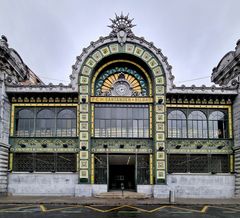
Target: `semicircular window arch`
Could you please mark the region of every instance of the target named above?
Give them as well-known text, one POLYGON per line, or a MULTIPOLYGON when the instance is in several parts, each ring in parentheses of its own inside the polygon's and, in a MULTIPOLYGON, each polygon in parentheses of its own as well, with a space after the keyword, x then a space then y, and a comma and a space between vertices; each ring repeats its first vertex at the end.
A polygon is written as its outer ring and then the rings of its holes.
POLYGON ((95 95, 98 96, 147 96, 148 94, 148 85, 146 80, 140 73, 135 70, 128 67, 115 67, 102 72, 101 74, 98 78, 95 83, 95 95))
POLYGON ((18 136, 28 136, 33 134, 34 128, 34 114, 33 109, 22 109, 18 111, 16 115, 16 125, 15 134, 18 136))
POLYGON ((191 138, 206 138, 208 137, 207 124, 207 118, 205 114, 202 111, 198 110, 193 110, 188 116, 188 137, 191 138))
POLYGON ((224 112, 220 111, 212 111, 214 112, 210 113, 208 121, 209 131, 209 138, 227 138, 228 127, 227 124, 227 116, 224 112))
POLYGON ((45 136, 49 137, 54 136, 55 132, 55 118, 54 111, 50 109, 42 109, 37 113, 36 120, 36 136, 45 136))
POLYGON ((186 115, 180 110, 172 110, 168 115, 168 137, 173 138, 187 138, 187 122, 186 115))

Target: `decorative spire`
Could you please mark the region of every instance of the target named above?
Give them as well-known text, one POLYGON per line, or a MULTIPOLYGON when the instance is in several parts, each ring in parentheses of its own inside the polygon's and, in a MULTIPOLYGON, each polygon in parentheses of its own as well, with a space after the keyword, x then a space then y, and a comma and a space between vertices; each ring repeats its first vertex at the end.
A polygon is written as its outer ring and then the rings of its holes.
POLYGON ((6 36, 2 35, 0 41, 0 47, 6 51, 8 50, 8 42, 7 44, 8 41, 6 36))
POLYGON ((129 19, 129 15, 128 13, 125 17, 122 12, 120 16, 119 17, 116 13, 115 15, 115 19, 111 19, 110 17, 110 21, 112 22, 112 25, 107 26, 110 27, 112 30, 110 34, 110 36, 113 36, 116 37, 116 35, 121 46, 126 42, 126 38, 134 35, 132 31, 132 28, 137 25, 132 24, 132 21, 135 19, 129 19))

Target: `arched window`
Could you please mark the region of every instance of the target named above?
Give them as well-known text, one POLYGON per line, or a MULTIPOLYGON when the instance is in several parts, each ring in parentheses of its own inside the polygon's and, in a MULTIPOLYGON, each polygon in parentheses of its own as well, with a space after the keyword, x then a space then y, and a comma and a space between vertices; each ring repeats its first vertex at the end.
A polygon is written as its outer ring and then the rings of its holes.
POLYGON ((191 111, 188 117, 188 137, 191 138, 207 138, 207 119, 205 114, 201 111, 191 111))
POLYGON ((31 136, 34 132, 34 114, 32 109, 21 109, 23 110, 19 110, 16 115, 16 135, 19 136, 31 136))
POLYGON ((37 113, 36 122, 36 136, 43 136, 47 137, 55 135, 54 134, 55 124, 55 120, 54 111, 50 109, 43 109, 37 113))
POLYGON ((227 138, 227 121, 226 114, 221 111, 213 111, 209 116, 208 123, 209 121, 209 138, 227 138))
POLYGON ((186 138, 187 136, 187 132, 186 117, 184 113, 182 111, 178 110, 172 110, 168 115, 168 137, 171 138, 186 138))
POLYGON ((59 136, 76 136, 76 115, 74 111, 69 109, 63 109, 57 114, 57 118, 56 135, 59 136))

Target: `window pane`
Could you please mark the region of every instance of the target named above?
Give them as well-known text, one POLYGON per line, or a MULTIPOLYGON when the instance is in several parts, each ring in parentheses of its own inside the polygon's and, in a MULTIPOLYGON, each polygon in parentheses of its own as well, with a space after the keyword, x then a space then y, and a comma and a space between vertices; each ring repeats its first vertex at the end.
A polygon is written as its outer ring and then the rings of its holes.
POLYGON ((229 155, 211 155, 211 172, 220 173, 228 173, 229 171, 229 155))
POLYGON ((190 167, 190 172, 193 173, 208 173, 208 156, 206 155, 195 155, 191 154, 190 157, 189 163, 190 167))
POLYGON ((186 126, 187 128, 186 121, 186 117, 184 113, 182 111, 178 110, 172 110, 168 115, 168 137, 173 138, 185 138, 186 136, 186 130, 187 132, 186 126))
POLYGON ((171 173, 186 173, 187 171, 187 155, 183 154, 169 154, 168 157, 168 172, 171 173))
POLYGON ((149 119, 148 112, 149 114, 148 105, 138 105, 130 104, 132 105, 116 104, 95 104, 95 131, 95 137, 104 137, 104 134, 97 134, 99 130, 96 130, 99 121, 100 123, 104 121, 105 125, 104 125, 99 129, 104 128, 102 132, 106 131, 107 137, 131 137, 129 138, 136 137, 149 137, 149 119), (107 116, 102 114, 109 114, 107 116))

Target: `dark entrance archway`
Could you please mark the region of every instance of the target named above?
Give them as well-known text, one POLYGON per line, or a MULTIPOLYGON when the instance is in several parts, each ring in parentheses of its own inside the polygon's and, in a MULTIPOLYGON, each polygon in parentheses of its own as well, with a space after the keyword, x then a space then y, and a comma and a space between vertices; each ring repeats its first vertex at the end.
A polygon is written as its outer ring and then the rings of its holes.
POLYGON ((121 184, 123 184, 125 190, 136 190, 136 182, 135 173, 136 159, 135 155, 123 154, 125 155, 110 155, 109 158, 109 190, 120 190, 121 188, 121 184))

